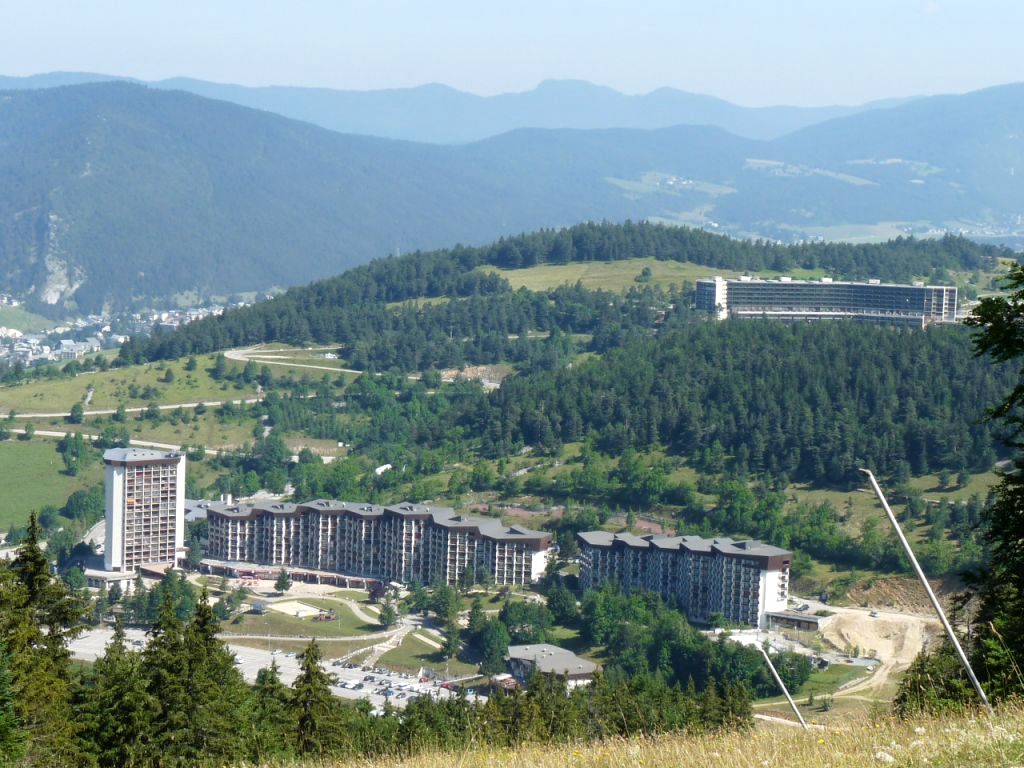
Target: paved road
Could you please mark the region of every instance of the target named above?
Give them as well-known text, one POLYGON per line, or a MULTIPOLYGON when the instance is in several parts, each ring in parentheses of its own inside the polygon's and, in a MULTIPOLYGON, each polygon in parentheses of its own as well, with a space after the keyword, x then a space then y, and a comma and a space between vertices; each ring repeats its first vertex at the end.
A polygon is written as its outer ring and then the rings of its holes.
MULTIPOLYGON (((324 370, 334 372, 342 372, 360 375, 364 371, 329 366, 288 362, 288 356, 274 353, 286 350, 267 350, 263 351, 250 347, 250 348, 230 350, 224 352, 226 358, 241 362, 248 362, 251 358, 252 362, 269 365, 276 365, 297 368, 324 370)), ((329 347, 305 348, 306 351, 336 350, 337 346, 329 347)))
MULTIPOLYGON (((242 399, 232 399, 225 401, 208 401, 158 405, 158 409, 164 411, 180 408, 193 408, 201 404, 210 407, 222 406, 226 403, 239 404, 251 404, 259 402, 261 397, 242 399)), ((40 413, 24 413, 16 412, 15 417, 21 419, 61 418, 70 416, 70 411, 66 412, 40 413)), ((116 409, 98 409, 84 410, 84 416, 110 415, 116 413, 116 409)), ((146 411, 148 407, 133 407, 124 409, 126 413, 140 413, 146 411)))
MULTIPOLYGON (((135 440, 128 440, 131 446, 150 448, 161 450, 181 450, 182 446, 174 444, 167 444, 149 441, 135 440)), ((52 431, 36 430, 34 434, 41 437, 51 437, 62 438, 77 430, 57 431, 52 431)), ((91 434, 82 434, 83 439, 91 441, 98 440, 100 436, 91 434)), ((206 455, 213 456, 217 456, 218 450, 207 448, 205 451, 206 455)), ((25 434, 25 429, 13 429, 9 430, 12 434, 25 434)))

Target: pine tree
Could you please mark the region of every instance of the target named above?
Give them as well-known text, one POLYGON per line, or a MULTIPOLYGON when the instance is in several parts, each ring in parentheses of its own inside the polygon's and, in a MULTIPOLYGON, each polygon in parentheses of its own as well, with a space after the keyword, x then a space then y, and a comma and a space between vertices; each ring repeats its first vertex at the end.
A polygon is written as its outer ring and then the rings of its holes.
POLYGON ((288 714, 289 700, 289 690, 281 681, 276 659, 270 667, 259 670, 253 694, 251 714, 249 718, 251 725, 251 734, 248 740, 250 759, 260 764, 292 754, 291 746, 295 743, 295 737, 288 714))
POLYGON ((339 736, 334 732, 337 705, 330 690, 331 676, 321 668, 321 652, 314 638, 310 643, 300 658, 300 672, 293 685, 291 709, 296 719, 296 749, 299 754, 321 756, 331 752, 339 736))
POLYGON ((487 621, 481 600, 478 595, 473 601, 468 616, 467 631, 471 641, 475 642, 487 621))
POLYGON ((83 737, 102 766, 136 766, 145 759, 148 743, 158 711, 155 699, 147 690, 147 682, 140 655, 127 649, 123 627, 119 618, 115 624, 115 633, 104 654, 94 665, 83 696, 82 717, 84 722, 83 737))
POLYGON ((155 621, 149 632, 149 640, 143 654, 143 664, 147 679, 147 691, 156 703, 156 714, 151 736, 151 750, 147 753, 150 760, 169 767, 190 765, 185 742, 189 723, 189 711, 192 705, 185 679, 187 664, 184 646, 183 627, 174 610, 173 596, 165 592, 155 621))
POLYGON ((224 764, 241 757, 244 750, 242 736, 248 730, 244 723, 248 703, 249 691, 234 664, 234 656, 216 636, 219 628, 204 588, 194 614, 183 633, 184 671, 186 695, 190 703, 185 736, 189 748, 185 751, 195 759, 208 761, 214 764, 224 764))
POLYGON ((387 600, 380 611, 380 622, 381 626, 387 629, 394 625, 398 620, 398 614, 393 603, 389 600, 387 600))
POLYGON ((36 517, 31 515, 26 537, 10 566, 0 569, 0 640, 10 655, 10 673, 15 715, 20 721, 27 740, 20 765, 53 767, 89 765, 91 761, 82 753, 77 738, 78 724, 72 714, 68 641, 80 631, 80 621, 84 613, 84 604, 59 580, 50 575, 48 562, 39 545, 40 530, 36 517))
POLYGON ((0 768, 17 765, 25 753, 26 743, 26 736, 20 726, 20 721, 15 711, 9 655, 4 647, 0 644, 0 768))

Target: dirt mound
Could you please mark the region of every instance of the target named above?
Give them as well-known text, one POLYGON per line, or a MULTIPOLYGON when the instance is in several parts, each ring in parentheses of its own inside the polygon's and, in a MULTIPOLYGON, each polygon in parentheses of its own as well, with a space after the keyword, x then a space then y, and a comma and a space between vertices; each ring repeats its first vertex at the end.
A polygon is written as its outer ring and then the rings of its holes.
POLYGON ((837 615, 833 616, 823 629, 822 636, 841 652, 856 652, 861 656, 877 657, 881 663, 871 677, 844 690, 843 694, 873 690, 879 693, 890 680, 908 667, 922 648, 942 631, 937 619, 899 613, 879 612, 877 616, 870 616, 867 612, 854 609, 837 609, 837 615))
MULTIPOLYGON (((875 579, 867 584, 857 585, 848 591, 847 596, 852 603, 865 607, 931 615, 933 611, 930 601, 917 578, 903 577, 885 577, 875 579)), ((938 595, 944 606, 948 608, 949 599, 964 587, 954 579, 934 579, 929 582, 933 590, 938 595)))

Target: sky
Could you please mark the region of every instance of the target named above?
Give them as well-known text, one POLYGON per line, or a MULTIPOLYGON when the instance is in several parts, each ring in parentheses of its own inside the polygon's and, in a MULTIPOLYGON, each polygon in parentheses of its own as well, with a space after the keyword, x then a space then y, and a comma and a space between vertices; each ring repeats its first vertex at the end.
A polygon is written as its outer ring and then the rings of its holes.
POLYGON ((247 85, 297 85, 359 90, 402 87, 437 82, 482 95, 529 90, 545 79, 583 79, 628 93, 644 93, 663 86, 713 95, 747 106, 854 104, 881 98, 961 92, 1024 79, 1024 2, 1017 0, 611 0, 263 0, 0 0, 0 75, 14 76, 53 71, 93 72, 152 80, 180 76, 247 85))

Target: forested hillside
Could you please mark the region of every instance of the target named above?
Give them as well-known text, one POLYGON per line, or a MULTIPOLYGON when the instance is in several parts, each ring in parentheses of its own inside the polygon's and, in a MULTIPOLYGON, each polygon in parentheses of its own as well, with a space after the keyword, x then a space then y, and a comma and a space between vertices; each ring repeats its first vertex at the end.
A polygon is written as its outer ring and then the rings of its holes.
POLYGON ((653 219, 718 227, 738 235, 762 234, 791 239, 817 236, 824 226, 885 224, 887 231, 900 231, 901 222, 958 228, 963 221, 1004 232, 1016 225, 1024 182, 1005 169, 1024 162, 1009 133, 1024 111, 1020 87, 951 98, 927 108, 914 103, 887 110, 885 119, 856 115, 806 129, 799 142, 744 140, 712 127, 679 126, 651 131, 619 129, 581 131, 524 129, 463 146, 439 146, 340 134, 263 112, 176 91, 161 91, 124 83, 95 83, 48 89, 3 92, 0 108, 0 290, 17 293, 51 314, 163 302, 185 293, 193 298, 295 285, 392 252, 480 242, 542 227, 563 227, 579 221, 653 219), (910 139, 920 123, 958 125, 948 144, 935 135, 925 143, 910 139))
POLYGON ((609 348, 637 330, 648 332, 656 322, 670 324, 685 313, 683 295, 661 295, 638 284, 636 293, 625 298, 566 286, 546 293, 511 292, 505 280, 478 270, 486 265, 513 268, 578 261, 607 261, 642 257, 693 262, 715 268, 753 271, 803 269, 820 269, 838 278, 908 281, 915 278, 949 281, 948 271, 992 270, 999 259, 1013 256, 1008 251, 949 236, 940 240, 901 239, 882 244, 862 245, 823 243, 792 246, 737 240, 692 229, 628 222, 624 224, 588 224, 508 238, 480 248, 462 247, 377 260, 338 276, 288 291, 276 299, 185 326, 176 332, 129 345, 123 352, 123 360, 155 360, 268 341, 338 343, 353 366, 421 370, 430 367, 492 362, 517 355, 522 340, 510 337, 532 330, 595 334, 595 350, 609 348), (416 299, 444 297, 468 299, 433 305, 387 306, 416 299))
POLYGON ((487 415, 465 414, 484 437, 485 452, 505 455, 521 445, 551 446, 593 435, 602 451, 615 456, 630 447, 644 451, 659 443, 713 474, 730 462, 742 474, 753 472, 803 481, 839 483, 855 479, 857 467, 868 465, 883 474, 921 475, 940 468, 985 470, 994 462, 992 426, 982 422, 985 403, 993 403, 1013 380, 1011 370, 984 365, 971 356, 969 334, 961 328, 934 328, 924 332, 903 332, 851 324, 797 325, 737 321, 694 325, 656 339, 636 342, 569 369, 510 378, 491 398, 487 415))
MULTIPOLYGON (((361 378, 349 393, 349 411, 366 415, 339 433, 362 448, 393 457, 410 448, 447 450, 450 458, 469 444, 486 457, 514 456, 525 446, 552 453, 564 442, 592 441, 597 450, 611 457, 661 446, 707 473, 766 474, 787 485, 789 480, 841 484, 857 479, 857 467, 870 466, 881 474, 905 477, 946 469, 984 471, 995 461, 993 426, 983 421, 984 411, 1014 380, 1010 369, 983 364, 971 355, 969 334, 963 328, 934 328, 922 333, 844 323, 801 325, 732 321, 689 324, 657 338, 635 341, 581 364, 509 378, 491 395, 442 390, 427 403, 417 397, 392 398, 387 384, 361 378)), ((609 478, 595 476, 595 464, 569 495, 600 498, 609 478)))

